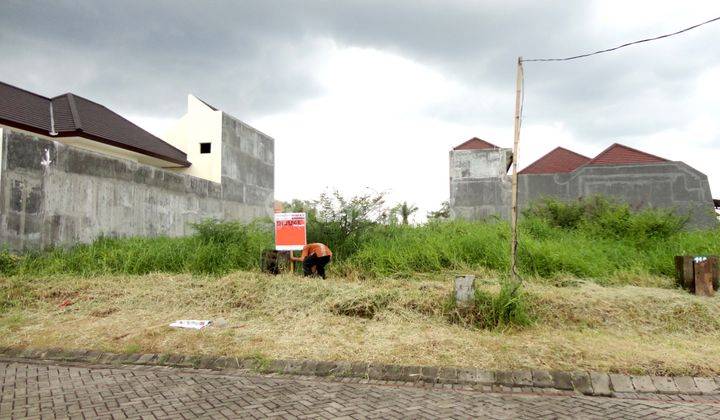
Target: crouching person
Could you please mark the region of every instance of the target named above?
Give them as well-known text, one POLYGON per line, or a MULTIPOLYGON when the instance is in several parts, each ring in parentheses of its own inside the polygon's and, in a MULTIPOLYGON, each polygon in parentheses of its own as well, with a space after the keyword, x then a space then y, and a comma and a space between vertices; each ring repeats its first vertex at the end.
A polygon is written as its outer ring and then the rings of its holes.
POLYGON ((321 243, 312 243, 304 246, 300 257, 296 257, 290 256, 291 260, 301 262, 303 263, 303 270, 304 276, 310 276, 315 274, 325 279, 325 266, 332 260, 332 253, 328 247, 321 243))

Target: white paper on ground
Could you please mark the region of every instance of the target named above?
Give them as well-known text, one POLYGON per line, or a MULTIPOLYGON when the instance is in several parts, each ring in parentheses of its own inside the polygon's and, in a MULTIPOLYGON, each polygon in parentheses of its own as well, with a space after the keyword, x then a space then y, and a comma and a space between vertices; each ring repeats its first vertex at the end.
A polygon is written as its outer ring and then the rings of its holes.
POLYGON ((209 325, 212 322, 209 320, 178 320, 168 325, 171 327, 182 328, 197 329, 201 329, 209 325))

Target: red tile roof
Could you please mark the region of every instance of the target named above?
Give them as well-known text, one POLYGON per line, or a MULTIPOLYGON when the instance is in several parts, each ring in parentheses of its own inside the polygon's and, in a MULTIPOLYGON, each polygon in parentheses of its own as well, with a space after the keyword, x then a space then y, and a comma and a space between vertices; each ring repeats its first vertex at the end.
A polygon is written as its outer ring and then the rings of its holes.
POLYGON ((139 127, 106 107, 76 95, 69 93, 52 98, 47 98, 2 82, 0 82, 0 124, 55 137, 82 137, 184 166, 190 166, 185 153, 139 127))
POLYGON ((486 141, 480 139, 476 137, 474 137, 455 147, 453 150, 471 150, 492 149, 498 149, 499 147, 486 141))
POLYGON ((655 163, 668 162, 668 160, 651 154, 647 153, 616 143, 606 149, 589 162, 588 165, 612 165, 635 164, 655 163))
POLYGON ((557 147, 522 170, 518 174, 539 174, 566 173, 574 171, 577 168, 589 162, 592 159, 561 147, 557 147))

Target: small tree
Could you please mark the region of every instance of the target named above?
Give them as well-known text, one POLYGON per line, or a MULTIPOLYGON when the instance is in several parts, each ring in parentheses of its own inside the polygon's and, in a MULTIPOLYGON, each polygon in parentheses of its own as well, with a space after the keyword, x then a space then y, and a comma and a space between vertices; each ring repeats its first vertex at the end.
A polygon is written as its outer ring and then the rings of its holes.
POLYGON ((450 207, 448 201, 444 201, 441 205, 440 209, 435 211, 431 211, 427 213, 427 218, 431 220, 448 219, 450 216, 450 207))
POLYGON ((393 207, 392 214, 400 218, 403 225, 409 225, 409 219, 411 215, 418 211, 418 207, 414 205, 408 203, 405 201, 393 207))

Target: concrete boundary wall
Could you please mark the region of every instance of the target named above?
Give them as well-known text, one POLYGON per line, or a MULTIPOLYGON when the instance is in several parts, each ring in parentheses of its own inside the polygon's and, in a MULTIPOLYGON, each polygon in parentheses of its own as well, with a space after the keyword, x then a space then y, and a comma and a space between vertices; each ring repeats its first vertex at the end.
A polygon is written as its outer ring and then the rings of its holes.
POLYGON ((563 200, 570 200, 597 195, 612 197, 629 204, 632 208, 665 208, 690 217, 690 226, 696 228, 714 227, 717 222, 712 204, 711 190, 706 175, 681 162, 664 162, 659 163, 636 165, 606 165, 584 166, 571 173, 549 174, 523 174, 518 177, 519 205, 521 209, 528 206, 531 202, 544 197, 551 197, 563 200))
MULTIPOLYGON (((14 250, 39 249, 54 246, 69 246, 81 242, 90 242, 100 235, 117 236, 182 236, 192 232, 191 223, 210 218, 246 221, 272 215, 273 186, 274 178, 266 174, 263 186, 236 182, 230 187, 234 194, 228 194, 222 184, 76 148, 43 138, 6 129, 2 132, 0 150, 0 245, 14 250), (257 192, 251 196, 246 196, 245 189, 257 192)), ((263 164, 272 175, 272 155, 263 164)), ((242 173, 242 167, 235 172, 242 173)))
MULTIPOLYGON (((519 174, 518 180, 519 209, 527 208, 530 203, 545 197, 568 201, 596 195, 611 197, 628 204, 635 209, 648 208, 665 208, 690 217, 689 228, 708 228, 717 226, 717 217, 715 213, 707 176, 682 162, 662 162, 658 163, 615 165, 585 165, 569 173, 539 174, 519 174)), ((450 151, 450 208, 452 217, 475 220, 497 217, 510 220, 511 184, 505 164, 512 159, 510 149, 481 149, 481 150, 450 151)))

